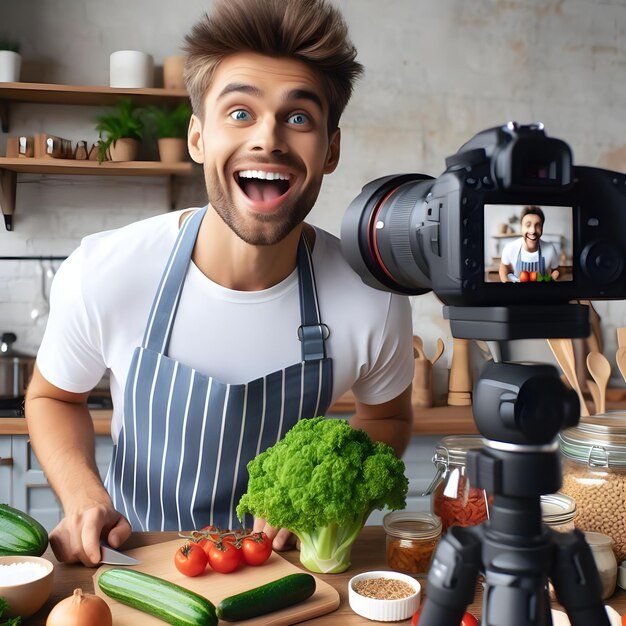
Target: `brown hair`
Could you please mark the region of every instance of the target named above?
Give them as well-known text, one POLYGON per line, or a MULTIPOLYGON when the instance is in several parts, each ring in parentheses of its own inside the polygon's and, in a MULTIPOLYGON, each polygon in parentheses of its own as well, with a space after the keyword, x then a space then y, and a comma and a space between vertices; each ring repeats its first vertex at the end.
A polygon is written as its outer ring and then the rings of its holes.
POLYGON ((541 208, 535 205, 528 205, 523 208, 520 219, 521 222, 525 216, 530 214, 537 215, 540 219, 542 227, 545 221, 545 217, 544 213, 541 208))
POLYGON ((346 23, 340 13, 325 0, 216 0, 211 16, 206 13, 185 38, 185 79, 194 113, 201 118, 204 98, 216 67, 228 55, 238 52, 254 52, 269 56, 295 59, 305 63, 322 77, 329 106, 328 128, 330 133, 338 127, 339 120, 351 96, 354 82, 364 70, 356 60, 356 50, 349 39, 346 23))

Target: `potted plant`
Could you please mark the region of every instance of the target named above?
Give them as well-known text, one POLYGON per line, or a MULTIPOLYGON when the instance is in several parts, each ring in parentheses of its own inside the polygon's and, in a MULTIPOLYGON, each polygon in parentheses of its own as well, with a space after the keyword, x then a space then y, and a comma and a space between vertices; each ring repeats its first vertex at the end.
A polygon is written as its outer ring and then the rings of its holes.
POLYGON ((111 111, 96 118, 96 129, 99 133, 100 141, 98 155, 98 160, 101 164, 107 157, 107 151, 112 161, 131 161, 136 160, 139 147, 139 141, 142 137, 144 132, 144 125, 140 110, 135 108, 131 100, 125 98, 118 101, 111 111))
POLYGON ((10 38, 0 35, 0 82, 18 82, 20 78, 21 62, 22 58, 20 54, 20 44, 10 38))
POLYGON ((157 138, 160 160, 167 163, 183 161, 187 153, 186 148, 186 141, 191 111, 188 101, 184 101, 174 108, 163 106, 150 106, 143 110, 147 125, 157 138))

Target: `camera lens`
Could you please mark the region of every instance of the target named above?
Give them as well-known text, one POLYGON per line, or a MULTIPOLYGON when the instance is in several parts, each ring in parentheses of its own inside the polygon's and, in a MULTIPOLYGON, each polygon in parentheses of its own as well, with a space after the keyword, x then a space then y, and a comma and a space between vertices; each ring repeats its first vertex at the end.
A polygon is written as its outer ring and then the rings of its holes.
POLYGON ((341 233, 342 250, 345 257, 353 268, 368 285, 410 295, 418 295, 430 291, 430 274, 428 262, 423 253, 423 245, 437 246, 439 239, 439 204, 430 205, 425 201, 435 179, 421 174, 408 174, 382 178, 369 183, 348 207, 343 219, 341 233))

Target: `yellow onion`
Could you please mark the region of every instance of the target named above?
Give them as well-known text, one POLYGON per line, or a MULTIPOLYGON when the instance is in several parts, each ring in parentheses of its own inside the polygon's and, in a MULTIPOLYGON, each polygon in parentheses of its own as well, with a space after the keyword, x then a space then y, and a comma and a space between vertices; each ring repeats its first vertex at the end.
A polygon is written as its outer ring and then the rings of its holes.
POLYGON ((62 600, 54 606, 47 619, 46 626, 112 626, 112 615, 108 604, 101 598, 93 594, 85 593, 79 588, 74 590, 73 595, 62 600))

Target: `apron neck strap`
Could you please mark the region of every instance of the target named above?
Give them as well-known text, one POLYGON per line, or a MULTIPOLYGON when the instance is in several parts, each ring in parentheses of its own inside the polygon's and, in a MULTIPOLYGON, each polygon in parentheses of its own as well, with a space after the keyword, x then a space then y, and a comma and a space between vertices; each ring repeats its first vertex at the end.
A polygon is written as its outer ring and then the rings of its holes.
POLYGON ((298 330, 298 337, 301 342, 302 361, 320 360, 326 357, 325 340, 329 334, 329 329, 321 320, 311 251, 303 231, 300 238, 298 249, 298 265, 301 320, 301 325, 298 330))
POLYGON ((154 298, 143 340, 142 346, 160 353, 166 353, 172 327, 186 275, 201 222, 207 210, 207 205, 186 219, 179 231, 176 241, 171 252, 154 298))

